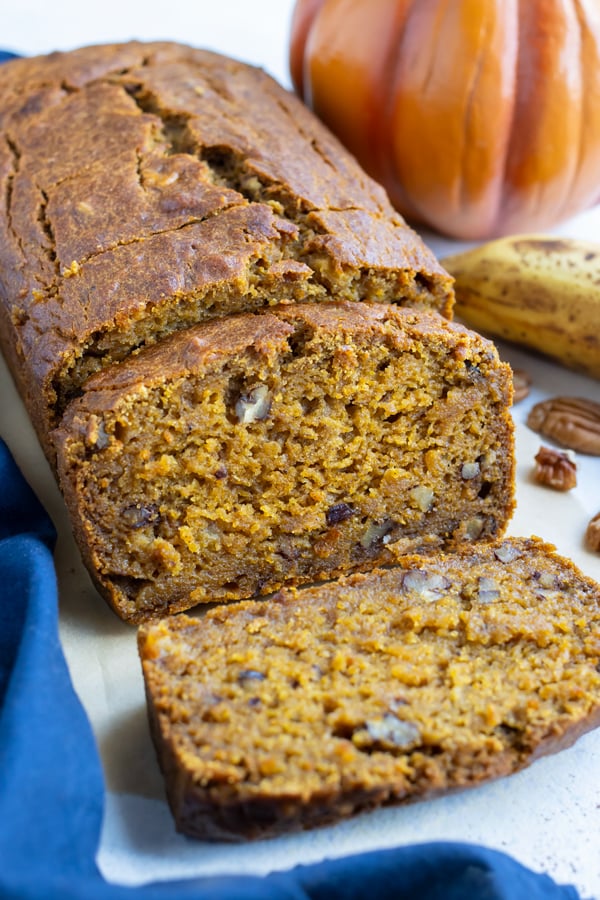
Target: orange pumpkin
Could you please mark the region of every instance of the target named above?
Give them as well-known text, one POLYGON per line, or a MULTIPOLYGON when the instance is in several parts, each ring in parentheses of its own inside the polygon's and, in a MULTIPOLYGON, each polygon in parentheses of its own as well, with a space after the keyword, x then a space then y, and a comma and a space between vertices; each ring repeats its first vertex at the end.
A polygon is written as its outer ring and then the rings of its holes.
POLYGON ((542 230, 594 204, 600 197, 600 0, 297 0, 292 23, 290 61, 293 84, 304 99, 352 151, 370 174, 386 187, 394 204, 406 217, 454 237, 477 240, 520 231, 542 230))

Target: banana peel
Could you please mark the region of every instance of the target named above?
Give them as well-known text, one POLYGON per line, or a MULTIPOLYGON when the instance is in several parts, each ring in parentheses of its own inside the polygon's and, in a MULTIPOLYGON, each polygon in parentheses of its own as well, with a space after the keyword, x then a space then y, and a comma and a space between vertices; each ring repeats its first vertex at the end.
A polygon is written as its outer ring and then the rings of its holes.
POLYGON ((504 339, 537 351, 572 369, 600 379, 600 244, 577 239, 533 234, 501 238, 444 259, 441 263, 455 279, 456 302, 455 315, 474 329, 490 336, 504 339))

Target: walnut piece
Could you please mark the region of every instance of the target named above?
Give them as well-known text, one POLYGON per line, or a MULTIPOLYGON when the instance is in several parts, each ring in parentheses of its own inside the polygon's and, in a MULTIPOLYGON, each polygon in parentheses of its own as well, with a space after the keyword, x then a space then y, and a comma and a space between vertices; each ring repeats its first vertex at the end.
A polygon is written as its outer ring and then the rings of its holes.
POLYGON ((537 404, 531 409, 526 423, 532 430, 545 436, 568 448, 591 455, 600 455, 600 404, 589 399, 568 397, 556 397, 537 404))
POLYGON ((512 369, 513 379, 513 404, 516 404, 526 398, 530 392, 531 378, 525 370, 519 369, 512 369))
POLYGON ((587 527, 586 534, 586 543, 589 549, 595 551, 600 551, 600 511, 591 519, 587 527))
POLYGON ((576 473, 577 469, 576 462, 566 453, 542 446, 535 457, 536 465, 534 473, 534 477, 537 483, 561 491, 567 491, 575 487, 577 483, 576 473))

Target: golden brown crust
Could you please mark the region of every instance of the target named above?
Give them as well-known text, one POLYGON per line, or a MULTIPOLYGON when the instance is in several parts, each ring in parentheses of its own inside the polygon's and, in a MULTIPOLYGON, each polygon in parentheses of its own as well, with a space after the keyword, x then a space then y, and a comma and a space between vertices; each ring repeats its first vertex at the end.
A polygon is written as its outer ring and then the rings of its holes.
MULTIPOLYGON (((416 310, 372 303, 331 302, 323 305, 296 304, 271 307, 268 311, 252 315, 237 315, 233 323, 230 317, 219 318, 173 335, 127 360, 126 364, 114 365, 90 377, 83 386, 82 395, 85 399, 72 407, 65 418, 65 429, 78 406, 84 403, 94 405, 93 392, 111 390, 111 402, 115 403, 137 383, 146 389, 171 379, 203 374, 209 368, 218 366, 223 360, 254 346, 260 349, 272 344, 272 352, 280 352, 294 329, 308 328, 341 343, 345 336, 382 334, 394 342, 397 347, 407 348, 411 341, 426 341, 452 350, 459 348, 464 358, 488 353, 496 360, 496 351, 492 342, 463 326, 437 315, 426 315, 416 310)), ((507 371, 504 365, 498 365, 498 389, 506 394, 506 405, 510 404, 510 385, 505 384, 507 371)))
POLYGON ((209 611, 200 621, 182 615, 140 628, 138 639, 153 734, 178 829, 197 837, 219 840, 269 836, 289 829, 308 828, 387 803, 408 802, 466 787, 518 771, 542 755, 562 749, 600 723, 600 587, 537 538, 515 539, 434 557, 406 556, 395 568, 347 577, 320 587, 282 591, 269 601, 241 603, 209 611))
POLYGON ((384 193, 301 103, 260 70, 214 54, 173 43, 133 44, 100 46, 8 63, 0 70, 0 217, 3 234, 0 256, 0 310, 4 345, 21 383, 30 381, 41 400, 32 412, 41 435, 91 372, 126 355, 133 349, 207 317, 255 308, 282 300, 371 299, 434 308, 449 315, 452 302, 451 280, 423 244, 392 209, 384 193))

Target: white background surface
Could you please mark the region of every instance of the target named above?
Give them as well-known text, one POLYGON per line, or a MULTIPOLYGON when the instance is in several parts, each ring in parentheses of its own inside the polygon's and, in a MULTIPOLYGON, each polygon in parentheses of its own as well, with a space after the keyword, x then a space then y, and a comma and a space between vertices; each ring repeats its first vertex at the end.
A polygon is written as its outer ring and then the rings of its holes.
MULTIPOLYGON (((585 897, 600 895, 600 731, 582 738, 574 748, 539 762, 523 773, 463 794, 362 816, 338 826, 272 841, 232 847, 193 842, 175 834, 147 730, 142 684, 135 646, 135 632, 107 610, 90 585, 71 538, 62 503, 5 368, 0 364, 0 432, 55 520, 60 534, 57 556, 61 603, 61 634, 75 686, 91 718, 103 760, 108 789, 99 863, 107 879, 129 883, 214 873, 259 873, 358 851, 435 839, 468 840, 505 850, 533 869, 546 871, 560 882, 574 883, 585 897)), ((177 39, 216 50, 261 65, 288 87, 287 53, 291 0, 207 0, 140 3, 108 0, 100 4, 36 0, 0 0, 0 46, 27 54, 70 48, 83 44, 132 39, 177 39)), ((518 425, 518 508, 510 529, 512 534, 540 534, 577 562, 585 572, 600 581, 600 555, 585 551, 582 538, 589 518, 600 510, 600 459, 579 456, 579 488, 565 496, 537 487, 531 483, 532 459, 541 441, 522 424, 531 405, 544 397, 563 394, 600 399, 600 384, 517 350, 500 347, 503 357, 528 370, 534 379, 533 393, 513 411, 518 425)), ((562 233, 600 240, 600 212, 593 211, 558 228, 562 233)), ((424 235, 439 255, 458 249, 450 242, 424 235)))

